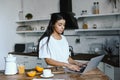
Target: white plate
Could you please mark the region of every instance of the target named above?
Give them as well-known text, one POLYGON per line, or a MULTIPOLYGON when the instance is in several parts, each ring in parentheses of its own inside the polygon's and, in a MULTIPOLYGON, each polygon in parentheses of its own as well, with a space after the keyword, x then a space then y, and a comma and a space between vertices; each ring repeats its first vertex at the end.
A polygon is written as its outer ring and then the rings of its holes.
POLYGON ((51 76, 44 76, 42 73, 41 77, 46 78, 53 77, 55 75, 53 74, 49 75, 51 76))

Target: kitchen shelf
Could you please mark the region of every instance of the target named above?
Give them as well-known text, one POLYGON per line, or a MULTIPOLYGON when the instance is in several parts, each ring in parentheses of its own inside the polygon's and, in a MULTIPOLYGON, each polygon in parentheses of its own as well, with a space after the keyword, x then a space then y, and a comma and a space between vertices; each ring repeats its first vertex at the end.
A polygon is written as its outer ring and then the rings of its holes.
POLYGON ((30 22, 43 21, 49 21, 51 19, 45 18, 40 18, 42 19, 37 19, 25 20, 20 20, 15 23, 19 23, 30 22))
POLYGON ((106 28, 108 29, 105 28, 103 29, 75 29, 75 32, 84 32, 97 31, 120 31, 120 28, 106 28))
POLYGON ((23 34, 34 33, 44 33, 46 31, 16 31, 17 34, 23 34))
POLYGON ((102 29, 75 29, 76 34, 80 36, 116 36, 120 35, 120 28, 106 28, 108 29, 104 28, 102 29))
POLYGON ((77 19, 81 18, 94 17, 105 16, 109 16, 120 15, 120 13, 106 13, 104 14, 92 14, 84 15, 76 16, 77 19))

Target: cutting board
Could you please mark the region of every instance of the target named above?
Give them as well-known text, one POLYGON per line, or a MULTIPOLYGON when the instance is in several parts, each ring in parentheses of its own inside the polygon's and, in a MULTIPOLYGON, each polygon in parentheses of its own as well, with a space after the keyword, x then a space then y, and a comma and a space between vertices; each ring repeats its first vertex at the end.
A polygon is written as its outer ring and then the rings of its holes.
POLYGON ((65 73, 64 68, 62 67, 52 67, 51 69, 53 74, 56 74, 65 73))

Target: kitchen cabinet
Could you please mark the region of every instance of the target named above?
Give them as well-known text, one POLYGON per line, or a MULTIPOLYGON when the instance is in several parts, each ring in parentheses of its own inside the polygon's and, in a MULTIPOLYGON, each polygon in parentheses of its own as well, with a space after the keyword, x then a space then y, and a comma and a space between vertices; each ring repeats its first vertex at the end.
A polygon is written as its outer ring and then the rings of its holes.
POLYGON ((37 57, 25 56, 15 55, 15 56, 17 60, 17 64, 24 64, 26 69, 30 69, 35 67, 36 63, 35 64, 36 58, 37 57))
MULTIPOLYGON (((115 34, 115 35, 120 34, 120 28, 119 27, 120 27, 120 25, 117 25, 117 27, 114 26, 116 28, 112 28, 112 26, 104 26, 104 25, 102 25, 103 27, 102 28, 92 28, 92 27, 87 29, 83 29, 81 28, 81 29, 75 29, 75 32, 78 33, 79 36, 79 33, 84 33, 85 35, 91 35, 89 33, 97 32, 97 33, 95 33, 96 35, 98 34, 98 35, 103 35, 106 34, 107 35, 115 34), (108 32, 108 33, 103 33, 103 32, 108 32), (111 32, 114 32, 114 33, 111 33, 111 32), (101 32, 102 32, 102 33, 101 32)), ((98 22, 100 17, 109 17, 111 16, 116 18, 116 21, 118 19, 118 16, 120 16, 120 13, 92 14, 91 15, 80 15, 80 16, 76 16, 77 19, 78 19, 78 22, 81 22, 84 21, 87 17, 88 21, 90 21, 90 19, 92 19, 92 18, 97 18, 98 20, 98 22), (81 19, 82 19, 82 20, 81 19)), ((118 21, 119 22, 119 21, 118 21)))
POLYGON ((106 63, 105 64, 105 73, 108 77, 109 75, 110 80, 119 80, 120 78, 119 73, 120 75, 120 68, 119 67, 115 67, 106 63))
POLYGON ((46 68, 44 67, 47 67, 47 65, 44 59, 38 58, 37 57, 36 65, 46 68))
POLYGON ((98 66, 99 70, 100 69, 103 73, 105 69, 104 66, 105 63, 104 62, 100 62, 98 66))
POLYGON ((17 60, 17 64, 24 64, 25 65, 25 69, 30 69, 35 68, 36 65, 38 65, 42 67, 46 67, 46 64, 43 59, 39 59, 38 57, 29 56, 19 55, 13 55, 15 56, 17 60))

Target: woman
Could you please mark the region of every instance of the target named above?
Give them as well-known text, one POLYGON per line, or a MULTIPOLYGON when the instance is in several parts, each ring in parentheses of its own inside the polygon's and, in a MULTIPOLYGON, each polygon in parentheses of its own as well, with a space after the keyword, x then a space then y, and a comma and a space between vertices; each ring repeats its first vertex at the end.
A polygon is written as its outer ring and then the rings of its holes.
POLYGON ((64 31, 65 27, 65 22, 66 22, 62 15, 63 14, 58 13, 54 13, 51 15, 51 19, 47 28, 45 32, 41 37, 39 40, 39 58, 44 58, 47 64, 53 66, 60 66, 65 67, 71 70, 78 71, 80 70, 80 66, 84 65, 83 64, 75 61, 70 57, 69 46, 67 41, 65 37, 65 36, 62 35, 64 31))

